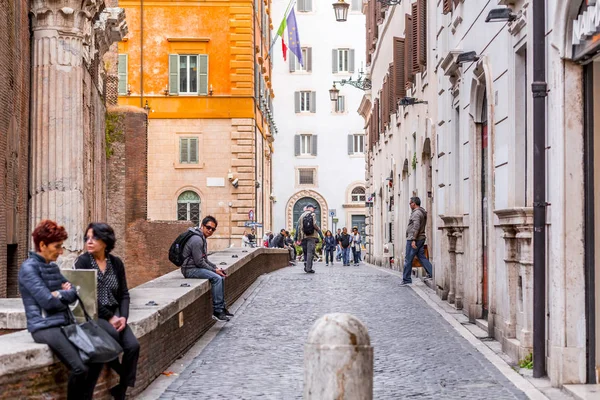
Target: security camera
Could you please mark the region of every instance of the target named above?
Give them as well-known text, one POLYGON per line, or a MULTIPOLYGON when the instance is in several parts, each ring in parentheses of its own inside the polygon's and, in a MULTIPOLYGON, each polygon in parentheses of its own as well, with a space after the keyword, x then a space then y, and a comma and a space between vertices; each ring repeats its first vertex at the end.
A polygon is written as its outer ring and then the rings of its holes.
POLYGON ((239 186, 239 182, 238 178, 236 178, 231 182, 233 187, 236 188, 239 186))

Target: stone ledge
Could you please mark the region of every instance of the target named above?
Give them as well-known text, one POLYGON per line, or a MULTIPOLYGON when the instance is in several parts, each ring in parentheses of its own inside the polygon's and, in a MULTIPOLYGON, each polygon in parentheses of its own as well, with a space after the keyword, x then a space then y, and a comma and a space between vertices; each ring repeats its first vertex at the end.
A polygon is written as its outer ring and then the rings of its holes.
MULTIPOLYGON (((179 269, 130 290, 131 300, 129 323, 136 337, 140 338, 152 332, 202 297, 210 293, 210 283, 206 280, 184 279, 179 269), (152 300, 156 302, 158 306, 149 306, 145 305, 152 300), (183 283, 189 284, 189 287, 181 287, 183 283)), ((46 345, 36 344, 27 330, 0 336, 0 377, 51 365, 58 362, 46 345)), ((220 267, 227 271, 228 279, 235 273, 261 255, 278 255, 285 264, 278 266, 274 266, 273 270, 287 265, 287 251, 275 249, 255 248, 232 248, 210 254, 210 260, 220 267), (225 261, 228 265, 218 265, 225 261), (235 254, 239 258, 232 258, 235 254)), ((242 288, 228 287, 233 292, 238 291, 242 288)), ((21 303, 20 314, 24 316, 24 312, 21 303)), ((19 315, 15 310, 11 315, 19 315)), ((174 360, 178 354, 173 354, 174 360)))

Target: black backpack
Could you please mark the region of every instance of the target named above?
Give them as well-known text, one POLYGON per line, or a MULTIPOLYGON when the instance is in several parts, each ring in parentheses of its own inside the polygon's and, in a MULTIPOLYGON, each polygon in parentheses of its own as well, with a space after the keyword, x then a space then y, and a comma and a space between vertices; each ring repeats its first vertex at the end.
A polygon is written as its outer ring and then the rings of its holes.
POLYGON ((175 240, 172 244, 169 250, 169 254, 168 256, 170 261, 176 266, 181 267, 185 260, 183 256, 183 252, 186 242, 195 234, 191 231, 187 230, 180 234, 175 240))
POLYGON ((306 235, 310 235, 314 234, 315 230, 315 228, 313 218, 313 213, 307 213, 303 218, 302 225, 302 229, 304 234, 306 235))

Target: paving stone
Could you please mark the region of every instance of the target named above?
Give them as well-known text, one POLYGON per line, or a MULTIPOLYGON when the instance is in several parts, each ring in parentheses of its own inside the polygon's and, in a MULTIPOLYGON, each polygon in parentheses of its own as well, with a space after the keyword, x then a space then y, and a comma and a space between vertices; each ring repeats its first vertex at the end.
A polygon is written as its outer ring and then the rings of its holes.
POLYGON ((324 314, 334 312, 348 312, 359 318, 368 328, 374 350, 374 399, 527 399, 526 395, 520 391, 448 324, 437 312, 433 310, 409 287, 400 287, 401 278, 367 266, 353 267, 325 267, 323 263, 316 263, 316 274, 305 274, 300 266, 287 268, 269 275, 257 289, 242 312, 225 325, 216 337, 163 394, 161 399, 301 399, 303 390, 303 356, 304 344, 312 324, 324 314))

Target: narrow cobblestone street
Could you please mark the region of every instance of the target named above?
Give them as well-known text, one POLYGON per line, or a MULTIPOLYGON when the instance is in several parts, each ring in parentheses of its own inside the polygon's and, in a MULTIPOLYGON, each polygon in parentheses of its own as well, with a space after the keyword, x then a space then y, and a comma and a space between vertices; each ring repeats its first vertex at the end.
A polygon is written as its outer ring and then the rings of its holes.
POLYGON ((323 263, 318 263, 314 275, 304 274, 301 266, 288 268, 266 276, 231 322, 227 324, 160 398, 167 399, 297 399, 302 397, 303 379, 303 346, 310 328, 316 319, 329 312, 346 312, 355 315, 367 325, 375 352, 374 373, 374 399, 412 398, 417 399, 523 399, 528 397, 520 391, 448 324, 437 312, 432 309, 409 287, 400 287, 401 278, 368 266, 352 267, 325 267, 323 263))

